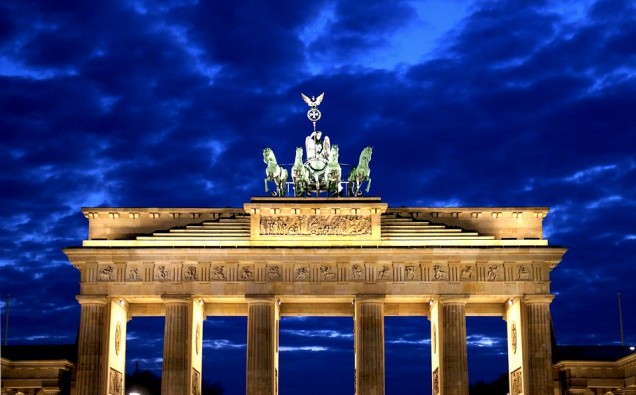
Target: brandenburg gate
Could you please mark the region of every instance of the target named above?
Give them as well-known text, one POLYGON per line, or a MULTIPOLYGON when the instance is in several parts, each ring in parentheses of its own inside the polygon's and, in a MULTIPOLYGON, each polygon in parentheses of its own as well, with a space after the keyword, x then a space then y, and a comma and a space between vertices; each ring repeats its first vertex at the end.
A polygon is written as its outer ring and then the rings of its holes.
POLYGON ((554 395, 551 358, 550 271, 559 263, 566 249, 549 246, 541 230, 547 207, 483 208, 391 208, 378 197, 362 197, 364 182, 369 193, 372 147, 365 147, 343 183, 338 148, 315 127, 322 114, 317 108, 323 100, 323 93, 317 98, 301 95, 310 108, 307 114, 314 131, 305 138, 306 160, 299 146, 291 173, 277 163, 272 148, 263 149, 266 193, 269 181, 275 183, 274 197, 253 198, 241 208, 83 208, 88 223, 88 237, 81 246, 63 250, 80 273, 81 285, 77 299, 81 305, 76 386, 78 395, 124 395, 127 320, 141 316, 165 316, 162 385, 163 395, 200 395, 201 389, 203 322, 207 316, 247 316, 247 395, 273 395, 278 393, 278 324, 280 316, 349 316, 354 318, 355 386, 357 395, 384 395, 384 316, 427 316, 431 323, 432 389, 433 395, 468 395, 466 316, 501 316, 507 323, 509 381, 511 395, 554 395), (295 197, 284 197, 293 188, 295 197))
POLYGON ((123 394, 125 369, 127 320, 140 316, 165 316, 162 394, 200 394, 202 357, 202 322, 208 316, 247 316, 247 394, 277 394, 278 367, 278 321, 280 316, 354 316, 355 371, 356 393, 363 395, 384 394, 384 316, 427 316, 431 323, 432 386, 434 395, 468 394, 466 316, 501 316, 507 322, 508 360, 511 395, 553 395, 551 348, 550 272, 559 262, 566 249, 550 246, 542 234, 542 222, 549 209, 541 207, 507 208, 390 208, 377 197, 265 197, 253 198, 240 209, 189 208, 87 208, 82 211, 89 221, 88 236, 81 247, 67 248, 64 252, 81 274, 79 349, 76 386, 79 394, 123 394))

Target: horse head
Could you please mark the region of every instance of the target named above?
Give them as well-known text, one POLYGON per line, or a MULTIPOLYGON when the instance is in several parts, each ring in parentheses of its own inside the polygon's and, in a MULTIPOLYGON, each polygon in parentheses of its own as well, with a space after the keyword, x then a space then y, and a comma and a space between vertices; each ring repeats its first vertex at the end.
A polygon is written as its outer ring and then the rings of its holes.
POLYGON ((296 150, 295 162, 303 163, 302 162, 303 150, 301 147, 297 147, 296 150))
POLYGON ((270 163, 271 162, 275 164, 277 163, 276 160, 275 156, 271 148, 267 148, 263 149, 263 154, 264 162, 269 165, 270 163))
POLYGON ((372 147, 370 146, 366 146, 362 151, 360 155, 359 161, 359 165, 360 165, 364 163, 368 164, 370 162, 372 154, 372 147))
POLYGON ((337 144, 333 144, 331 148, 329 158, 329 162, 332 163, 336 163, 337 165, 339 158, 339 148, 337 144))

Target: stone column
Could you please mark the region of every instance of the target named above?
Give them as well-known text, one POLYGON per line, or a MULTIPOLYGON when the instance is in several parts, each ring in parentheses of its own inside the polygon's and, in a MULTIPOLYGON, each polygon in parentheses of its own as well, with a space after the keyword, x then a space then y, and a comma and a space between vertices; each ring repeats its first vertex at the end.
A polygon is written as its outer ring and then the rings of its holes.
POLYGON ((265 297, 248 299, 247 357, 246 382, 246 395, 274 395, 278 393, 278 332, 279 310, 277 301, 272 297, 265 297))
POLYGON ((107 299, 103 297, 89 297, 80 295, 76 297, 81 306, 81 310, 80 323, 78 337, 78 358, 76 376, 76 387, 78 395, 99 395, 103 393, 100 389, 101 374, 100 364, 103 351, 103 341, 105 309, 107 299))
POLYGON ((105 333, 104 340, 106 344, 104 347, 103 360, 103 365, 107 371, 107 381, 104 386, 107 394, 124 395, 125 382, 126 342, 126 333, 128 317, 128 303, 124 300, 120 298, 111 298, 106 305, 106 319, 108 331, 105 333))
POLYGON ((466 301, 460 298, 448 297, 442 297, 432 301, 430 318, 431 322, 431 331, 433 387, 433 395, 468 395, 469 382, 468 377, 465 307, 466 301))
POLYGON ((163 299, 166 307, 162 378, 162 395, 197 395, 201 394, 202 334, 202 322, 204 318, 203 300, 188 297, 172 297, 163 299))
POLYGON ((77 394, 108 394, 123 395, 124 391, 126 336, 126 326, 128 319, 128 305, 123 299, 85 296, 76 297, 82 306, 78 346, 77 394))
POLYGON ((510 395, 533 395, 552 394, 554 390, 552 374, 551 321, 549 305, 554 295, 532 295, 509 300, 505 316, 508 332, 508 348, 510 391, 510 395))
POLYGON ((385 395, 385 369, 384 346, 384 304, 382 298, 374 298, 358 297, 355 301, 355 335, 354 339, 355 355, 355 394, 360 395, 385 395))
POLYGON ((554 391, 553 387, 552 368, 551 319, 549 304, 552 298, 540 298, 526 297, 524 301, 526 306, 528 349, 528 368, 530 376, 533 380, 529 380, 529 394, 552 394, 554 391))

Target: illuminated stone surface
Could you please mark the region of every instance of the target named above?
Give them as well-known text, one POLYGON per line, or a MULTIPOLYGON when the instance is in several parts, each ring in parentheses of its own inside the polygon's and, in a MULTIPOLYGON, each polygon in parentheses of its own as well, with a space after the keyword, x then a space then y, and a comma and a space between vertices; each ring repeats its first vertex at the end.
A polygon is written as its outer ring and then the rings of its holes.
POLYGON ((117 354, 114 342, 100 343, 85 331, 116 330, 117 323, 125 334, 125 320, 95 302, 89 306, 86 301, 101 297, 127 316, 166 316, 166 340, 164 352, 164 385, 169 394, 192 394, 200 388, 201 356, 196 349, 202 333, 196 329, 205 316, 248 316, 247 363, 247 394, 276 394, 278 383, 278 320, 280 316, 355 316, 356 382, 357 394, 374 395, 384 394, 384 316, 428 316, 431 321, 433 388, 438 385, 438 395, 464 394, 468 392, 465 316, 470 315, 502 316, 508 321, 510 370, 524 394, 543 394, 552 392, 550 336, 549 332, 550 272, 560 261, 566 249, 552 246, 543 238, 542 223, 548 208, 390 208, 378 198, 254 198, 241 209, 181 208, 88 208, 83 211, 89 222, 89 238, 79 247, 64 250, 81 275, 81 293, 77 298, 83 303, 78 368, 79 393, 106 394, 109 368, 124 372, 125 343, 117 354), (99 368, 91 352, 101 353, 99 368))

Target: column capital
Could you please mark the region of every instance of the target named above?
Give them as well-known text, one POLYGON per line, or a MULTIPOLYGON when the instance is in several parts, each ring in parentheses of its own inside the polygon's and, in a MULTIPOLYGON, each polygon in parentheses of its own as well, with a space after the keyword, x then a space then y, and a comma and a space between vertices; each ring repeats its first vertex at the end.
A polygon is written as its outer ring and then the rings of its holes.
POLYGON ((368 295, 363 294, 359 295, 356 295, 354 299, 355 304, 356 303, 384 303, 386 299, 385 295, 368 295))
POLYGON ((105 296, 107 295, 76 295, 76 299, 79 303, 81 305, 91 305, 89 304, 98 305, 106 305, 106 303, 110 300, 105 296))
POLYGON ((162 295, 161 297, 162 301, 166 304, 188 304, 194 301, 196 299, 191 295, 162 295))
POLYGON ((526 304, 550 304, 555 297, 556 296, 552 294, 549 294, 545 295, 525 295, 521 300, 526 304))
POLYGON ((441 295, 434 298, 433 297, 434 300, 442 305, 445 304, 461 304, 466 305, 468 302, 468 298, 464 296, 456 295, 441 295))
POLYGON ((248 304, 272 304, 277 303, 277 297, 274 295, 245 295, 245 299, 248 304))

